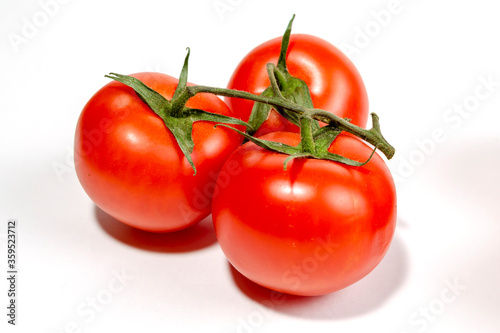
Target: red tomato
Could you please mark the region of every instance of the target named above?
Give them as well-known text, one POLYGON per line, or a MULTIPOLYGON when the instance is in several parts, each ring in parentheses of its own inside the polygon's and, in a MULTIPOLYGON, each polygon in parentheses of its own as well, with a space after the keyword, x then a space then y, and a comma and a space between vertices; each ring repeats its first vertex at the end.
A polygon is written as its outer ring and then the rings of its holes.
MULTIPOLYGON (((212 197, 218 173, 225 160, 242 142, 241 137, 230 129, 219 127, 214 129, 214 122, 194 122, 192 135, 195 146, 191 156, 198 171, 193 177, 193 170, 174 138, 163 122, 136 94, 133 89, 117 82, 111 82, 98 91, 85 106, 79 118, 75 138, 75 161, 77 175, 84 189, 97 206, 115 218, 135 228, 155 232, 167 232, 185 228, 201 220, 210 214, 212 197)), ((178 80, 165 74, 155 73, 140 73, 133 75, 168 99, 173 96, 178 80)), ((210 112, 231 116, 231 111, 221 99, 212 95, 199 94, 187 102, 188 107, 202 109, 210 112)))
MULTIPOLYGON (((230 156, 221 172, 227 173, 228 165, 233 170, 231 178, 220 183, 220 192, 214 197, 212 213, 217 238, 222 249, 231 264, 243 275, 258 284, 277 291, 298 295, 320 295, 330 293, 348 286, 361 279, 374 269, 384 256, 392 240, 396 221, 396 199, 395 186, 390 172, 382 159, 376 153, 370 162, 360 167, 354 167, 330 161, 311 159, 295 159, 289 162, 287 170, 282 170, 286 155, 268 151, 252 143, 246 143, 230 156)), ((364 161, 370 156, 372 149, 352 135, 340 135, 332 144, 328 151, 359 161, 364 161)), ((299 135, 294 133, 277 132, 263 135, 262 139, 296 145, 300 140, 299 135)))
MULTIPOLYGON (((289 73, 305 81, 309 88, 314 107, 332 112, 340 117, 352 119, 352 123, 365 128, 368 118, 368 98, 364 84, 359 73, 351 61, 338 49, 326 41, 314 36, 302 34, 291 34, 286 61, 289 73)), ((280 51, 282 38, 278 37, 258 46, 247 54, 236 68, 228 84, 228 88, 246 91, 256 94, 261 94, 270 84, 266 68, 267 63, 277 63, 280 51)), ((299 132, 299 128, 273 110, 268 119, 261 127, 258 133, 260 135, 276 131, 282 131, 299 132)), ((234 98, 226 98, 225 100, 229 107, 244 121, 248 121, 253 105, 252 101, 234 98)))

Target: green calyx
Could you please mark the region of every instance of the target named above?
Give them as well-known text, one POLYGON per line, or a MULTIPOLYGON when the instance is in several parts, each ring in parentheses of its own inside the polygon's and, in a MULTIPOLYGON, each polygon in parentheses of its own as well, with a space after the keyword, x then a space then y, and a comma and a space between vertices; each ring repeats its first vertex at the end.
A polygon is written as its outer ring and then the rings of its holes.
POLYGON ((194 96, 187 88, 188 61, 190 52, 188 47, 188 52, 180 75, 178 85, 171 100, 169 100, 134 77, 113 73, 105 76, 119 82, 131 87, 144 102, 162 119, 166 126, 174 136, 178 144, 186 158, 194 170, 196 176, 197 170, 191 157, 194 147, 192 132, 193 123, 199 121, 207 121, 219 123, 242 125, 248 127, 250 126, 243 121, 238 119, 197 109, 188 108, 185 105, 190 98, 194 96))
MULTIPOLYGON (((326 126, 313 131, 312 130, 313 119, 307 116, 301 116, 301 142, 296 146, 292 146, 277 142, 265 140, 257 138, 233 128, 232 129, 236 131, 255 144, 261 147, 271 151, 283 154, 288 155, 284 162, 284 170, 287 170, 287 165, 292 159, 299 158, 310 158, 333 161, 348 165, 357 167, 362 166, 369 162, 376 150, 376 147, 366 161, 358 161, 350 159, 340 155, 329 152, 328 149, 332 143, 342 131, 334 126, 326 126)), ((216 125, 227 127, 226 125, 216 125)))
MULTIPOLYGON (((313 108, 313 105, 308 86, 304 81, 291 75, 288 71, 286 62, 286 58, 291 32, 292 25, 295 15, 293 15, 283 36, 280 53, 277 65, 271 64, 267 64, 267 70, 271 85, 262 92, 261 96, 270 98, 275 97, 280 97, 286 100, 307 108, 313 108)), ((256 102, 254 105, 248 122, 255 131, 249 131, 249 134, 254 134, 257 129, 268 119, 270 113, 273 108, 287 119, 299 127, 299 116, 295 113, 283 108, 274 106, 268 104, 256 102)), ((320 128, 316 122, 313 125, 315 129, 320 128)))

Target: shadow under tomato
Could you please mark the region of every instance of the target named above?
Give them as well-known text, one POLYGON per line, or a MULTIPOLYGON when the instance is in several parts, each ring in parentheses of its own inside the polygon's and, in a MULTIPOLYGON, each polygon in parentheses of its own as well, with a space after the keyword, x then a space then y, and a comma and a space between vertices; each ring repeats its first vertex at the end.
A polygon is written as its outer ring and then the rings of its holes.
POLYGON ((344 289, 328 295, 308 297, 278 293, 274 292, 251 281, 245 277, 229 264, 232 276, 238 288, 248 297, 270 310, 297 317, 321 320, 334 320, 360 316, 375 310, 380 307, 400 288, 404 281, 408 270, 406 249, 402 241, 396 235, 386 255, 382 261, 373 271, 360 281, 344 289))
POLYGON ((95 205, 95 215, 98 223, 105 232, 117 240, 130 246, 149 251, 158 252, 175 253, 196 251, 210 246, 216 243, 216 237, 212 222, 211 215, 200 222, 186 229, 169 233, 154 233, 140 230, 129 226, 119 221, 105 212, 95 205))

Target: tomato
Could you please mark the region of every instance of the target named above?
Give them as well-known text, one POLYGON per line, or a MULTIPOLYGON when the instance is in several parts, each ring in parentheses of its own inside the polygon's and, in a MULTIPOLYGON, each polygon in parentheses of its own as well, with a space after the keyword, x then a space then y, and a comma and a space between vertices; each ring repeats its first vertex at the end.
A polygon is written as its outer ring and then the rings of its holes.
MULTIPOLYGON (((183 154, 172 134, 166 127, 164 122, 140 99, 133 89, 118 82, 111 82, 98 91, 85 106, 78 121, 75 137, 75 161, 77 175, 84 189, 97 206, 118 220, 138 229, 155 232, 165 232, 183 229, 201 220, 210 214, 212 198, 216 180, 220 169, 227 158, 242 142, 241 137, 230 129, 221 127, 214 128, 214 122, 201 121, 193 123, 193 132, 194 150, 191 156, 198 171, 194 176, 193 169, 183 154)), ((155 73, 139 73, 134 76, 168 99, 173 96, 178 80, 165 74, 155 73)), ((222 100, 215 96, 206 94, 200 94, 189 100, 186 106, 224 115, 231 116, 232 112, 222 100)))
MULTIPOLYGON (((276 291, 298 295, 320 295, 330 293, 348 286, 361 279, 374 269, 384 256, 390 245, 394 233, 396 220, 396 200, 395 185, 389 170, 382 159, 376 153, 368 163, 358 168, 331 161, 301 158, 290 161, 285 172, 282 165, 287 155, 268 151, 252 143, 246 143, 231 155, 221 172, 227 174, 230 167, 232 171, 230 179, 221 179, 218 183, 220 190, 213 200, 212 215, 217 238, 222 250, 233 267, 253 282, 276 291)), ((353 135, 341 134, 333 142, 328 151, 359 161, 366 161, 373 150, 353 135)), ((296 146, 301 139, 296 133, 274 132, 260 138, 296 146)))
MULTIPOLYGON (((366 89, 359 73, 351 61, 338 49, 327 41, 314 36, 302 34, 291 34, 286 61, 289 73, 293 76, 300 78, 308 85, 314 107, 331 112, 343 118, 350 118, 354 124, 365 128, 368 118, 368 99, 366 89)), ((266 68, 267 63, 277 63, 280 51, 282 38, 278 37, 256 47, 245 56, 235 70, 228 84, 228 88, 250 92, 256 94, 261 94, 270 84, 266 68)), ((261 127, 257 134, 258 135, 276 131, 299 132, 298 127, 273 110, 270 114, 268 119, 261 127)), ((225 101, 238 117, 245 121, 249 119, 253 105, 252 101, 234 98, 226 98, 225 101)))

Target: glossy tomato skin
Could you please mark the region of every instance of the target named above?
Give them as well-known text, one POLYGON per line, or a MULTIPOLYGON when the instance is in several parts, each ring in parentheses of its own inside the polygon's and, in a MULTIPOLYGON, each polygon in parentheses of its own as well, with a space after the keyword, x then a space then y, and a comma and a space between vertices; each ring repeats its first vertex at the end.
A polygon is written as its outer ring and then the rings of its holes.
MULTIPOLYGON (((111 82, 99 90, 84 107, 77 125, 75 137, 75 162, 77 175, 84 189, 97 206, 118 220, 138 229, 154 232, 167 232, 183 229, 198 222, 210 214, 212 197, 218 173, 225 160, 242 142, 241 137, 228 128, 219 127, 214 129, 214 122, 196 122, 193 126, 194 151, 192 155, 193 162, 197 168, 197 174, 193 176, 193 170, 177 144, 173 136, 162 121, 136 94, 132 89, 118 82, 111 82)), ((177 85, 177 79, 161 73, 140 73, 132 75, 168 99, 172 97, 177 85)), ((199 94, 190 100, 186 106, 226 115, 233 115, 223 101, 213 95, 199 94)))
MULTIPOLYGON (((362 78, 352 62, 338 49, 327 41, 314 36, 303 34, 291 34, 286 61, 290 74, 305 81, 309 88, 314 107, 334 113, 340 117, 352 119, 352 123, 365 128, 368 117, 368 96, 362 78)), ((256 47, 245 56, 235 70, 228 84, 228 88, 246 91, 256 94, 261 94, 270 84, 266 68, 267 63, 277 63, 280 51, 282 38, 278 37, 256 47)), ((299 128, 273 110, 267 122, 264 123, 258 133, 260 135, 276 131, 299 132, 299 128)), ((238 117, 245 121, 249 119, 253 105, 252 101, 226 97, 225 101, 238 117)))
MULTIPOLYGON (((233 170, 238 169, 214 199, 212 214, 217 238, 224 253, 235 269, 252 281, 265 287, 285 293, 308 296, 327 294, 344 288, 361 279, 374 269, 384 256, 391 242, 394 233, 396 220, 396 195, 393 179, 383 160, 377 154, 365 166, 353 167, 329 161, 309 159, 296 159, 288 163, 287 171, 283 170, 284 155, 267 151, 251 143, 245 143, 227 161, 221 172, 225 172, 226 165, 231 165, 233 170)), ((356 160, 366 160, 372 150, 360 140, 350 135, 340 135, 328 150, 356 160)), ((295 145, 299 142, 299 135, 293 133, 275 132, 263 136, 264 139, 295 145)))

